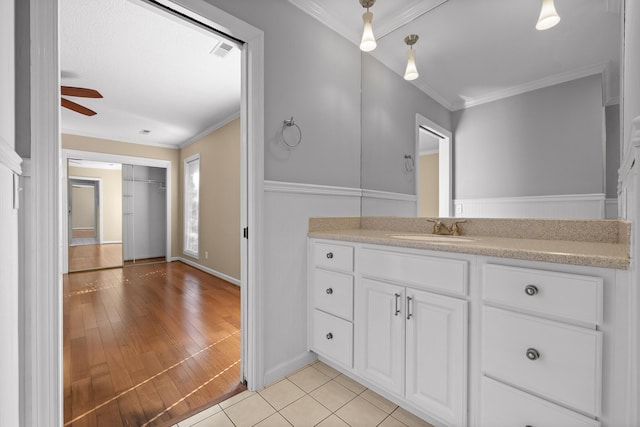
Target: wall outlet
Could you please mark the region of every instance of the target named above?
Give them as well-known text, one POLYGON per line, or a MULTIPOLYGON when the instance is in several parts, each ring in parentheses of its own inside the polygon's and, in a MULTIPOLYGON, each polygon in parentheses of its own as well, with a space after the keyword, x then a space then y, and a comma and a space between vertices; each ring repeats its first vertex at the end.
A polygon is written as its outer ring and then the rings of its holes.
POLYGON ((208 259, 208 251, 205 251, 204 256, 205 254, 205 259, 208 259))
POLYGON ((462 205, 460 204, 455 206, 455 213, 458 214, 462 214, 462 205))

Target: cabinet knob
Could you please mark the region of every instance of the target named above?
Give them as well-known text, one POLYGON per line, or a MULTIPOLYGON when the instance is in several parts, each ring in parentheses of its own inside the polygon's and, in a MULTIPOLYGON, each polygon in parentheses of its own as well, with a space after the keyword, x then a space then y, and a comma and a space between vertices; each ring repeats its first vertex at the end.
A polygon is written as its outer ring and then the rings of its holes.
POLYGON ((326 294, 330 294, 329 295, 333 294, 333 289, 331 288, 327 288, 326 290, 326 294))
POLYGON ((327 334, 326 337, 329 340, 333 339, 333 335, 331 332, 327 334))
POLYGON ((537 286, 533 285, 527 285, 525 288, 525 293, 529 296, 533 296, 537 294, 538 294, 539 290, 538 290, 537 286))
POLYGON ((526 352, 526 355, 528 359, 534 361, 539 359, 540 358, 540 354, 539 351, 533 348, 529 348, 526 352))
POLYGON ((334 253, 330 252, 326 254, 326 256, 328 259, 332 259, 334 255, 332 254, 334 253))

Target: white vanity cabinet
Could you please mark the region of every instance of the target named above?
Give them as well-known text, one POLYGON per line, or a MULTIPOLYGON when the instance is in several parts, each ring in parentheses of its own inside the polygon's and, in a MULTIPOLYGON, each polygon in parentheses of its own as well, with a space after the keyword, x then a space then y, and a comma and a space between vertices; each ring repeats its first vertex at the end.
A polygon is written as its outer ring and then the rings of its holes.
POLYGON ((310 310, 309 323, 309 348, 340 365, 350 369, 353 365, 353 260, 354 246, 329 243, 316 243, 310 247, 312 261, 309 267, 309 306, 310 310))
POLYGON ((497 427, 523 424, 528 425, 597 426, 601 424, 595 419, 601 416, 603 355, 603 333, 597 329, 603 322, 603 279, 598 277, 492 264, 483 265, 482 347, 482 425, 491 425, 497 427), (506 411, 499 401, 514 403, 506 411), (528 406, 528 410, 515 410, 521 406, 528 406))
POLYGON ((357 252, 356 259, 355 350, 355 369, 365 379, 400 396, 417 407, 451 425, 459 426, 466 425, 466 411, 468 303, 465 298, 468 278, 468 261, 428 255, 412 251, 396 251, 362 246, 357 252), (443 295, 436 292, 442 292, 456 296, 443 295))

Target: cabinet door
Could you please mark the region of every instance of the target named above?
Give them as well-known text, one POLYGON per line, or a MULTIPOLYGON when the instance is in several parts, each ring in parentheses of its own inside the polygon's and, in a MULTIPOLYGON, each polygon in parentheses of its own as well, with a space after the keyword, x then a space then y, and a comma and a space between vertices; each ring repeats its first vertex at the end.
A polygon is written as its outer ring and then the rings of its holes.
POLYGON ((406 301, 406 399, 453 426, 466 426, 467 366, 467 301, 414 290, 407 290, 406 301))
POLYGON ((357 340, 356 367, 360 374, 370 381, 401 396, 403 391, 404 363, 404 288, 372 280, 362 279, 359 284, 359 295, 357 299, 356 316, 357 340))

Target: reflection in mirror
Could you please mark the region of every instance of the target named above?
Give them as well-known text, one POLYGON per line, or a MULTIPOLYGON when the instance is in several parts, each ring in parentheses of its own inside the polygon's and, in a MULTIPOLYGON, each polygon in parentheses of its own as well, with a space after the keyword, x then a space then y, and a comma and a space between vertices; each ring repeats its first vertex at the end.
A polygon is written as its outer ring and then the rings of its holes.
POLYGON ((438 7, 379 38, 375 53, 362 53, 362 215, 434 216, 436 210, 442 217, 441 206, 422 199, 434 198, 434 158, 421 158, 418 117, 424 117, 452 134, 452 193, 449 217, 517 217, 594 218, 617 217, 617 173, 620 159, 619 86, 621 23, 619 2, 604 2, 597 0, 566 0, 555 5, 562 21, 550 30, 537 31, 534 26, 539 13, 539 1, 492 0, 487 2, 448 0, 438 7), (406 62, 403 37, 414 32, 420 36, 416 57, 420 78, 411 83, 401 78, 406 62), (403 161, 408 154, 417 160, 414 173, 407 173, 403 161), (419 178, 430 171, 433 178, 419 178))

